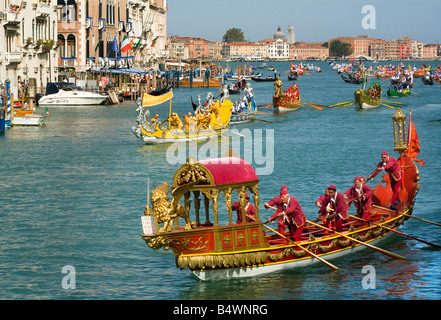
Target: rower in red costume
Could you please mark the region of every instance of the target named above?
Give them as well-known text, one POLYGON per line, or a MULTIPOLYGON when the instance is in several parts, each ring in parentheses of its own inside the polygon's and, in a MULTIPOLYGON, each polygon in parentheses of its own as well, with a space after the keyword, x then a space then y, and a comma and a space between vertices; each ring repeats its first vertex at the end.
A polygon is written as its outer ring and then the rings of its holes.
MULTIPOLYGON (((249 197, 248 193, 245 193, 244 198, 245 196, 246 203, 245 207, 246 217, 246 222, 254 222, 256 218, 256 214, 254 205, 249 203, 249 197)), ((237 220, 236 224, 239 224, 243 222, 242 213, 240 203, 237 201, 232 204, 232 210, 236 210, 237 212, 237 220)))
POLYGON ((397 210, 396 205, 401 202, 398 197, 401 183, 401 167, 396 159, 388 155, 385 150, 381 155, 382 161, 378 164, 376 169, 370 174, 366 181, 374 178, 381 170, 385 170, 389 175, 391 185, 393 194, 392 197, 390 209, 397 210))
POLYGON ((336 191, 337 189, 335 185, 330 185, 327 189, 328 193, 325 198, 319 211, 319 218, 323 220, 325 226, 329 228, 334 228, 337 232, 341 232, 342 228, 343 220, 347 220, 347 211, 348 207, 343 194, 336 191))
POLYGON ((297 241, 301 241, 301 234, 306 223, 306 217, 303 212, 300 205, 297 200, 293 197, 289 196, 287 188, 282 187, 280 194, 280 197, 276 197, 264 204, 265 208, 269 208, 271 206, 277 205, 277 209, 275 213, 267 220, 267 223, 278 219, 278 230, 280 234, 284 234, 285 228, 287 226, 290 233, 291 240, 297 241))
POLYGON ((372 203, 372 192, 371 188, 367 185, 362 183, 362 177, 354 177, 354 185, 345 192, 344 196, 348 198, 346 199, 349 207, 353 201, 357 212, 357 216, 363 219, 367 219, 369 216, 372 203))

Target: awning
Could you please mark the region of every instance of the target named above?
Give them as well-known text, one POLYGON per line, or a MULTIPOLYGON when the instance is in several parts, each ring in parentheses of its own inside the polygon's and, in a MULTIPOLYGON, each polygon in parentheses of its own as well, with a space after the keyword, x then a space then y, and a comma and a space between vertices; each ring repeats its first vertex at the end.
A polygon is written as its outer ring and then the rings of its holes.
POLYGON ((222 157, 222 158, 202 160, 198 161, 198 163, 205 167, 211 174, 213 178, 213 184, 218 185, 233 183, 238 183, 258 180, 257 175, 252 166, 242 159, 237 157, 222 157))

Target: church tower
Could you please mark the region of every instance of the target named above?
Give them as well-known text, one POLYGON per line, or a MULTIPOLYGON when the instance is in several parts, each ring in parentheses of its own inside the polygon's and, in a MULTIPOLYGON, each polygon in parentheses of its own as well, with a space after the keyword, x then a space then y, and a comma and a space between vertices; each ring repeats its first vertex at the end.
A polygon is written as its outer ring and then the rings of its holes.
POLYGON ((292 24, 288 26, 287 36, 287 40, 288 44, 294 44, 295 42, 295 30, 293 25, 292 24))

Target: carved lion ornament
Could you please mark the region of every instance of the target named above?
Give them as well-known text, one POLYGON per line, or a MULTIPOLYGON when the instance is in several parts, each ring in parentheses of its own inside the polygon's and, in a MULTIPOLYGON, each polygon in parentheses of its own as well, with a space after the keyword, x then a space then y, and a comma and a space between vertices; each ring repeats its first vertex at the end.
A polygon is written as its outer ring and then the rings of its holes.
POLYGON ((181 217, 186 221, 185 230, 191 230, 197 225, 189 219, 189 213, 185 207, 179 202, 180 198, 187 192, 190 186, 185 185, 185 186, 175 188, 171 193, 173 197, 170 202, 168 194, 169 190, 169 184, 166 182, 152 190, 151 195, 151 199, 152 209, 146 204, 144 214, 147 215, 151 215, 156 217, 158 224, 163 223, 163 227, 159 229, 159 233, 167 232, 172 230, 176 217, 181 217))

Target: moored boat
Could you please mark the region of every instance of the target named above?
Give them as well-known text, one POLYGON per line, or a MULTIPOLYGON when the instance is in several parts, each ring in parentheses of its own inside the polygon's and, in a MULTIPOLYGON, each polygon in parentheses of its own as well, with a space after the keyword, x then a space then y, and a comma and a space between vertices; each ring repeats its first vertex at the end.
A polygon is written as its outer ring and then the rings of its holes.
MULTIPOLYGON (((391 187, 388 173, 382 177, 386 185, 379 184, 373 188, 373 204, 367 224, 347 218, 342 231, 326 230, 319 224, 309 221, 303 231, 300 242, 288 240, 288 234, 268 233, 273 230, 260 220, 259 204, 261 200, 259 193, 259 178, 251 165, 242 159, 232 156, 196 161, 190 157, 174 174, 171 187, 171 200, 169 196, 170 187, 167 182, 152 190, 142 218, 143 232, 141 236, 148 246, 154 249, 173 249, 175 256, 176 266, 181 269, 188 269, 200 280, 225 280, 230 278, 251 277, 291 268, 304 267, 323 262, 328 266, 332 266, 327 261, 356 252, 368 247, 394 258, 404 258, 376 246, 390 237, 398 227, 404 223, 413 212, 414 204, 419 188, 419 172, 412 158, 404 155, 395 140, 395 150, 400 152, 399 160, 402 170, 402 188, 400 192, 401 201, 396 210, 389 209, 391 196, 391 187), (255 207, 255 217, 247 223, 245 211, 246 198, 252 199, 255 207), (233 199, 237 195, 243 222, 233 221, 233 199), (184 225, 180 225, 179 217, 185 220, 184 225)), ((394 128, 398 121, 403 121, 398 111, 394 117, 394 128)), ((402 123, 399 130, 393 132, 403 132, 402 123)))
POLYGON ((71 106, 94 105, 98 105, 103 103, 110 96, 97 93, 85 91, 78 87, 74 83, 62 82, 48 82, 46 89, 46 93, 43 97, 39 94, 36 95, 36 101, 37 105, 42 106, 71 106))
POLYGON ((14 126, 41 126, 45 125, 46 116, 48 115, 44 114, 35 114, 33 110, 31 109, 19 109, 21 110, 14 111, 14 114, 12 118, 11 116, 11 125, 14 126))

